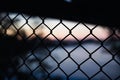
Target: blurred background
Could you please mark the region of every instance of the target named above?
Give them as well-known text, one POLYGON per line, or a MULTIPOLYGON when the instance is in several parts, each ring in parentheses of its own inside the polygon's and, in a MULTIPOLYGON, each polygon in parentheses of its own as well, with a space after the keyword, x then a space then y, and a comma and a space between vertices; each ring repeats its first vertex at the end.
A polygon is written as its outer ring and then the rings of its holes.
MULTIPOLYGON (((0 13, 0 79, 3 80, 90 80, 88 79, 97 80, 120 80, 120 53, 119 49, 120 45, 120 32, 119 28, 87 23, 79 21, 76 21, 60 19, 48 17, 31 16, 31 15, 20 13, 7 13, 4 12, 0 13)), ((72 1, 70 0, 66 0, 68 3, 72 1)))

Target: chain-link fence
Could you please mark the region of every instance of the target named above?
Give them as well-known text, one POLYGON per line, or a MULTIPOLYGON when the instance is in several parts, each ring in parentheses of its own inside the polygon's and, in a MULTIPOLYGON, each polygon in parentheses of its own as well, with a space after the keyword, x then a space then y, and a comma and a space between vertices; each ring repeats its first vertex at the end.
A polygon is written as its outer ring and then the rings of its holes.
POLYGON ((36 16, 32 16, 23 14, 15 13, 1 13, 0 16, 0 80, 120 80, 120 55, 119 51, 120 43, 120 38, 119 29, 106 27, 98 25, 95 25, 84 23, 81 21, 75 22, 59 19, 54 19, 36 16))

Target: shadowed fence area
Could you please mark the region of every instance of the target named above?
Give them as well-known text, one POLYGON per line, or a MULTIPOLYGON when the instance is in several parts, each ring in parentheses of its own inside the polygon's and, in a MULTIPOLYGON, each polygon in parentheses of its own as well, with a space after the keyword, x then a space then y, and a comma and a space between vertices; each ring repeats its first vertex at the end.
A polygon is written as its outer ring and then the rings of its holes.
POLYGON ((120 25, 119 20, 120 16, 119 9, 119 1, 110 0, 112 1, 106 0, 108 1, 100 0, 82 0, 51 0, 52 1, 44 0, 37 1, 31 0, 28 1, 22 0, 17 1, 1 0, 1 4, 3 4, 4 5, 0 5, 0 12, 13 12, 24 13, 39 16, 56 18, 72 20, 76 21, 80 20, 84 22, 103 25, 114 27, 119 27, 120 25), (9 7, 4 7, 4 6, 8 6, 9 7))
POLYGON ((33 16, 28 15, 20 13, 1 13, 0 16, 0 80, 120 80, 120 39, 119 28, 113 27, 103 26, 95 24, 89 24, 79 21, 76 22, 68 21, 61 19, 53 19, 45 17, 33 16))

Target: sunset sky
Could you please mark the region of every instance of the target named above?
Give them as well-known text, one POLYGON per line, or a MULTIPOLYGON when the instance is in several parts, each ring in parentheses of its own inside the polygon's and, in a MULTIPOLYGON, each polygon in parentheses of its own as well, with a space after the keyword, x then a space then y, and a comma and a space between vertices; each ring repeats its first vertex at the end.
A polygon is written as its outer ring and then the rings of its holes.
MULTIPOLYGON (((59 20, 55 19, 47 19, 45 22, 46 25, 49 26, 50 29, 53 29, 53 32, 52 30, 52 34, 56 36, 58 39, 62 39, 69 34, 69 30, 64 26, 67 26, 71 31, 72 35, 74 35, 77 39, 81 39, 88 35, 90 32, 91 31, 82 24, 81 23, 79 24, 75 27, 74 26, 79 22, 75 22, 64 20, 61 22, 64 24, 60 24, 54 29, 52 28, 55 28, 53 27, 59 23, 59 20)), ((105 39, 108 35, 108 30, 99 26, 95 28, 92 32, 92 33, 100 39, 105 39)), ((44 36, 45 36, 50 33, 50 30, 49 29, 45 27, 43 33, 44 31, 44 36)), ((95 27, 95 25, 89 24, 85 24, 91 29, 95 27)), ((70 34, 66 39, 66 40, 69 39, 74 39, 70 34)), ((50 39, 54 39, 54 38, 51 34, 49 37, 50 39)), ((96 39, 91 35, 89 36, 87 37, 90 38, 96 39)))
MULTIPOLYGON (((59 39, 63 39, 65 36, 70 35, 64 40, 74 40, 73 36, 71 35, 73 35, 78 39, 82 39, 90 33, 90 30, 88 30, 93 28, 96 26, 92 24, 90 24, 84 23, 87 24, 85 25, 89 27, 89 29, 88 28, 84 27, 86 26, 80 23, 79 25, 78 22, 73 21, 63 20, 62 23, 59 24, 60 20, 59 19, 55 19, 47 18, 44 20, 44 24, 42 24, 42 20, 38 17, 32 17, 29 19, 28 20, 28 24, 26 24, 26 20, 21 16, 19 16, 17 17, 21 20, 19 22, 14 25, 18 27, 16 28, 21 28, 19 27, 24 26, 20 29, 23 30, 25 29, 26 33, 28 36, 32 34, 33 32, 33 30, 28 26, 30 25, 34 30, 35 28, 35 33, 38 35, 42 33, 43 38, 44 37, 48 35, 49 33, 50 35, 46 38, 49 38, 53 40, 55 39, 54 36, 55 36, 59 39), (40 25, 38 24, 41 24, 37 29, 36 26, 40 25), (71 30, 71 34, 69 34, 69 30, 71 30), (52 34, 50 34, 51 32, 52 30, 52 34), (67 26, 68 28, 68 29, 66 28, 67 26), (43 28, 40 27, 42 26, 43 28), (77 27, 74 27, 75 26, 77 27)), ((92 33, 97 37, 100 39, 105 39, 108 35, 108 30, 100 26, 96 27, 95 29, 93 29, 92 33)), ((90 35, 86 38, 90 38, 95 39, 92 35, 90 35)), ((11 31, 7 32, 10 33, 10 32, 11 31)))

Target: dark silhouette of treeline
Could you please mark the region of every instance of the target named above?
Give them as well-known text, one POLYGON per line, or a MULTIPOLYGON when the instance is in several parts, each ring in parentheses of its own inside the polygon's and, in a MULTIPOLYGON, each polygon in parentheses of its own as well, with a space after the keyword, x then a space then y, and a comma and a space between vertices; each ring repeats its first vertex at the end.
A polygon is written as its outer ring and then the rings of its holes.
MULTIPOLYGON (((31 74, 26 73, 25 71, 23 72, 21 72, 16 69, 18 69, 17 67, 20 63, 19 59, 17 58, 18 56, 23 57, 25 57, 28 53, 29 52, 33 50, 35 50, 36 46, 38 49, 38 46, 40 50, 41 49, 45 48, 45 46, 52 45, 54 44, 50 44, 51 42, 51 40, 46 40, 44 41, 43 39, 42 43, 41 40, 44 38, 40 38, 39 36, 39 39, 35 37, 36 38, 30 39, 23 39, 25 38, 21 39, 21 40, 14 36, 11 36, 0 33, 0 80, 11 79, 15 78, 15 80, 34 80, 36 79, 32 77, 31 74), (37 45, 38 44, 40 45, 37 45)), ((47 63, 43 62, 45 63, 39 64, 41 65, 45 68, 50 68, 50 67, 47 63)), ((59 80, 62 78, 58 77, 60 78, 56 77, 47 77, 51 80, 59 80)), ((44 70, 41 70, 41 74, 45 77, 46 76, 48 75, 46 75, 44 70)), ((31 65, 32 61, 34 62, 38 61, 34 59, 29 61, 31 65)), ((44 55, 47 55, 44 53, 40 53, 44 55)), ((21 64, 25 64, 24 62, 21 64)), ((41 57, 40 58, 43 56, 41 54, 41 57)), ((37 77, 36 80, 38 80, 37 77)), ((41 80, 43 78, 39 79, 41 80)))
POLYGON ((0 34, 0 78, 1 80, 5 80, 5 78, 9 77, 10 80, 13 76, 17 76, 19 79, 17 80, 22 80, 21 78, 23 77, 26 79, 22 79, 25 80, 26 80, 28 76, 27 77, 27 73, 25 77, 25 74, 20 73, 16 71, 17 67, 18 63, 19 65, 19 60, 15 58, 18 56, 25 55, 26 55, 27 51, 29 51, 32 47, 33 46, 29 44, 31 43, 25 42, 23 40, 19 40, 15 37, 7 36, 9 35, 0 34), (12 72, 9 71, 11 68, 12 72))

